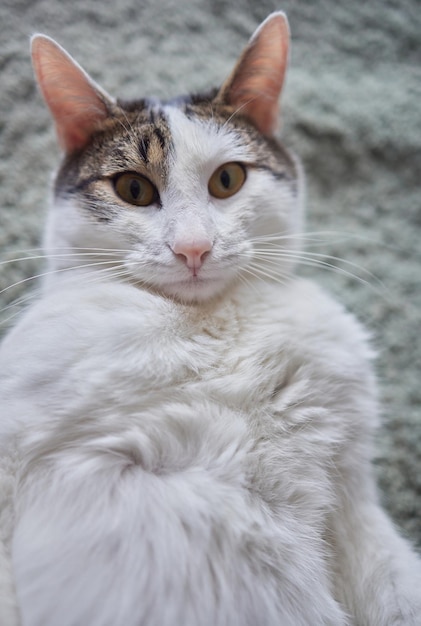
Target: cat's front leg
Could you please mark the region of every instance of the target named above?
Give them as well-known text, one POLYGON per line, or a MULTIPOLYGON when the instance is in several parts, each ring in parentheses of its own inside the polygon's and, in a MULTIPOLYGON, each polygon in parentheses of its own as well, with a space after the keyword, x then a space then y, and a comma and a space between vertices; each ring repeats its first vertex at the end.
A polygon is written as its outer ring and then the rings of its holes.
POLYGON ((341 502, 332 517, 332 540, 336 561, 336 584, 338 599, 355 618, 356 626, 421 626, 421 561, 405 540, 400 537, 389 519, 378 503, 373 485, 368 486, 367 481, 361 489, 356 488, 355 481, 344 494, 341 502))

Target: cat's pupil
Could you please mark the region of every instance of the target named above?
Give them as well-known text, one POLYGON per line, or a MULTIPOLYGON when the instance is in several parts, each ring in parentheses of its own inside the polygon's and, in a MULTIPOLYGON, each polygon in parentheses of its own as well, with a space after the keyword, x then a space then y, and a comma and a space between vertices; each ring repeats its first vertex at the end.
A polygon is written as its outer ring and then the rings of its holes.
POLYGON ((230 185, 230 176, 227 170, 223 170, 220 175, 220 179, 221 183, 225 189, 229 189, 230 185))
POLYGON ((137 200, 140 194, 140 185, 138 181, 134 179, 133 179, 130 184, 130 193, 133 199, 137 200))

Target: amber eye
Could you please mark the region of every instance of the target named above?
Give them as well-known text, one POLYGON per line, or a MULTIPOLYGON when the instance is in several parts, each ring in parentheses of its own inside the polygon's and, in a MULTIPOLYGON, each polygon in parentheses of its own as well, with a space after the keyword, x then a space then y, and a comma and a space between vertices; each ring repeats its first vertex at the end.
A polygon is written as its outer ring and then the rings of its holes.
POLYGON ((126 202, 138 206, 146 206, 150 205, 158 200, 158 194, 154 185, 146 178, 137 174, 128 172, 120 175, 114 180, 115 191, 120 198, 126 202))
POLYGON ((238 163, 232 162, 220 166, 212 175, 209 181, 208 186, 209 193, 213 196, 220 199, 227 198, 237 193, 243 185, 246 179, 246 172, 243 166, 238 163))

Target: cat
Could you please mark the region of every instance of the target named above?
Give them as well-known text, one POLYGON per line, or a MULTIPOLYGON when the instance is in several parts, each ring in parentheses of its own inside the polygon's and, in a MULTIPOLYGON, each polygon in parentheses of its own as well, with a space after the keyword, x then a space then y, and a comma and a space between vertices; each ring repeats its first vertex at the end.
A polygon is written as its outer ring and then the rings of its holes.
POLYGON ((275 11, 259 26, 221 89, 167 101, 149 99, 127 102, 111 98, 54 40, 39 34, 32 39, 33 65, 40 89, 52 114, 64 157, 55 179, 54 196, 46 227, 45 248, 49 264, 39 301, 27 308, 0 348, 0 477, 1 483, 0 622, 6 626, 410 626, 421 625, 421 566, 418 556, 396 531, 379 504, 371 466, 373 432, 379 420, 369 335, 349 313, 312 282, 294 275, 303 229, 303 175, 298 161, 276 138, 280 96, 288 63, 289 29, 285 14, 275 11))

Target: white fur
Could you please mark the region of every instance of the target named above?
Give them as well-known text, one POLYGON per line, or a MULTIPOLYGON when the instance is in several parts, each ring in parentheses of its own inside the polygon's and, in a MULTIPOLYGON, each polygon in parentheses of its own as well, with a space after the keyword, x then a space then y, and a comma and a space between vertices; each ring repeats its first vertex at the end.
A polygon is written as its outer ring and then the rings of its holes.
MULTIPOLYGON (((122 211, 115 239, 129 251, 121 259, 131 271, 131 283, 80 268, 77 281, 66 281, 60 272, 46 286, 44 297, 22 317, 3 343, 0 353, 1 421, 0 425, 1 479, 4 484, 1 521, 4 550, 0 554, 1 611, 9 611, 5 626, 15 626, 9 550, 22 626, 374 626, 421 624, 421 566, 405 542, 399 537, 378 504, 370 466, 370 438, 377 421, 376 392, 366 334, 349 314, 311 283, 296 278, 281 283, 256 280, 248 286, 236 279, 253 256, 253 238, 272 232, 296 233, 300 206, 285 184, 262 171, 251 172, 243 189, 227 202, 210 201, 202 185, 220 163, 245 158, 234 134, 181 117, 180 113, 168 111, 175 144, 168 189, 162 192, 163 211, 122 211), (170 249, 172 238, 183 237, 188 225, 212 238, 214 248, 202 268, 204 283, 197 282, 170 249), (153 289, 139 288, 136 279, 152 285, 153 289), (139 239, 124 239, 125 230, 139 239)), ((92 246, 112 247, 104 235, 84 220, 79 206, 62 202, 51 211, 49 241, 52 248, 78 245, 74 239, 81 231, 92 246), (62 230, 58 212, 65 207, 68 227, 62 230)))

